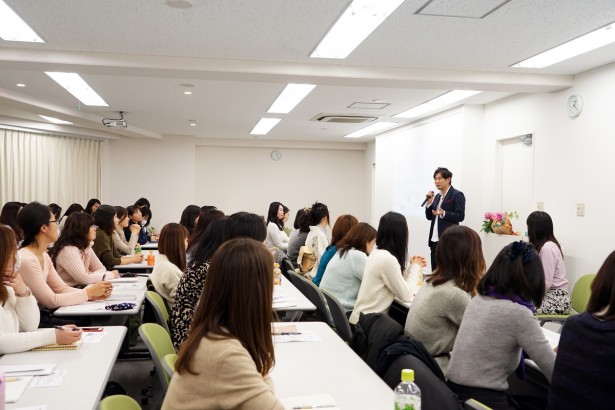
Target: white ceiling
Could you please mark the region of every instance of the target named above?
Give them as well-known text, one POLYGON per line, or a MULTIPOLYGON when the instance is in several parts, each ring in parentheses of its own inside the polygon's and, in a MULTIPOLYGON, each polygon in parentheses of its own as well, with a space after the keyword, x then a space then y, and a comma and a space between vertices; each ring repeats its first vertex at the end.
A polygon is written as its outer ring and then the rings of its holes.
POLYGON ((576 0, 407 0, 345 60, 310 59, 309 55, 348 4, 348 0, 192 0, 193 8, 183 10, 171 8, 162 0, 5 0, 46 42, 42 44, 0 41, 0 122, 107 138, 122 136, 156 138, 166 135, 193 135, 206 138, 254 138, 248 134, 288 82, 308 82, 319 86, 289 114, 277 116, 283 120, 263 139, 335 141, 365 125, 320 123, 309 120, 321 113, 390 117, 455 88, 487 91, 469 99, 466 103, 483 104, 520 92, 549 92, 572 86, 573 75, 615 61, 614 44, 541 70, 510 68, 512 64, 615 21, 615 4, 613 0, 580 1, 576 0), (47 70, 78 72, 111 106, 102 108, 83 106, 43 73, 47 70), (107 129, 100 122, 103 117, 117 117, 117 111, 127 111, 128 129, 107 129), (75 127, 35 124, 40 113, 75 122, 75 127), (346 108, 354 102, 370 102, 376 100, 391 104, 380 110, 346 108), (194 83, 193 96, 183 95, 182 83, 194 83), (197 120, 197 127, 190 127, 187 120, 197 120), (26 88, 16 87, 16 83, 26 83, 26 88))

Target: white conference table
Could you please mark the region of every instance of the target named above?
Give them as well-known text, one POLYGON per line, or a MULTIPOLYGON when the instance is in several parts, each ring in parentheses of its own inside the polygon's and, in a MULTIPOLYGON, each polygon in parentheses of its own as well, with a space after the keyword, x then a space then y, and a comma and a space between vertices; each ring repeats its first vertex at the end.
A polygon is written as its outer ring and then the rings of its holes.
MULTIPOLYGON (((329 326, 322 322, 293 322, 299 332, 311 331, 317 334, 323 340, 311 342, 274 343, 276 363, 271 375, 275 385, 276 396, 280 398, 318 394, 329 394, 335 401, 336 405, 342 409, 388 409, 393 407, 393 392, 380 378, 329 326)), ((276 323, 276 325, 287 326, 287 322, 276 323)))
POLYGON ((127 328, 120 326, 104 327, 106 334, 99 343, 85 343, 77 350, 28 352, 7 354, 0 358, 0 366, 11 365, 36 364, 51 363, 56 364, 55 370, 66 370, 61 386, 51 387, 27 388, 17 403, 5 404, 8 410, 46 404, 48 410, 87 409, 96 409, 103 392, 116 359, 127 328))
MULTIPOLYGON (((113 269, 122 272, 129 270, 147 270, 151 271, 154 266, 147 264, 147 257, 150 251, 151 250, 144 250, 142 253, 144 257, 143 261, 140 263, 123 264, 114 266, 113 269)), ((155 257, 159 254, 159 250, 153 250, 152 248, 152 252, 155 257)))
POLYGON ((144 250, 157 250, 158 248, 158 242, 147 242, 146 244, 142 245, 141 244, 141 249, 144 250))
POLYGON ((274 310, 287 311, 312 311, 316 310, 315 305, 285 277, 282 274, 281 279, 281 285, 274 286, 274 299, 273 304, 274 310))
POLYGON ((147 278, 143 277, 136 277, 134 278, 123 278, 111 280, 114 285, 110 299, 99 301, 89 301, 77 305, 61 307, 54 312, 54 316, 125 316, 139 314, 145 295, 147 278), (118 311, 106 310, 104 306, 122 303, 124 302, 136 304, 134 308, 128 310, 118 311))

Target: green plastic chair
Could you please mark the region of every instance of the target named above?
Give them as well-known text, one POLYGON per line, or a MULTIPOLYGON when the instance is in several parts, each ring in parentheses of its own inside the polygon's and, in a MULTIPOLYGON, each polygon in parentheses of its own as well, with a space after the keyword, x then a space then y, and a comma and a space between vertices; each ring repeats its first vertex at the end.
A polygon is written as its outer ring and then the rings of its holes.
POLYGON ((154 291, 146 291, 145 298, 150 304, 153 308, 157 323, 163 327, 167 332, 170 336, 170 331, 168 323, 169 317, 168 309, 164 300, 161 295, 154 291))
POLYGON ((170 377, 164 370, 162 366, 162 359, 167 355, 175 352, 169 333, 161 326, 155 323, 147 323, 140 326, 138 332, 148 349, 150 353, 157 374, 164 392, 166 392, 170 381, 170 377))
POLYGON ((588 274, 579 278, 575 284, 570 297, 571 301, 571 309, 568 315, 561 315, 537 314, 536 317, 540 322, 541 327, 545 322, 555 322, 562 323, 571 316, 581 313, 585 311, 591 295, 591 285, 596 275, 597 274, 588 274))
POLYGON ((172 354, 168 354, 163 358, 162 362, 162 366, 167 375, 168 375, 170 379, 174 373, 175 369, 175 365, 177 358, 178 357, 176 353, 170 353, 172 354))
POLYGON ((130 396, 124 395, 115 395, 104 398, 100 403, 100 410, 140 410, 142 409, 138 402, 130 396))

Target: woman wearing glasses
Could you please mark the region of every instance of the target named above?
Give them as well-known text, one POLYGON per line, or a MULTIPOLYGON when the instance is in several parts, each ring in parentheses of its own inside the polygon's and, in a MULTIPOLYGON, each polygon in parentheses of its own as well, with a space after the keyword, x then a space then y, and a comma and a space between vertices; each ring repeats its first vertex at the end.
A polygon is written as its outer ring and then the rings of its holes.
POLYGON ((86 285, 106 280, 114 279, 119 277, 118 270, 107 271, 92 249, 93 241, 95 240, 97 227, 94 223, 94 217, 86 213, 74 213, 68 217, 62 234, 49 253, 58 273, 67 285, 71 286, 86 285))
POLYGON ((24 207, 18 216, 18 222, 24 234, 23 246, 19 251, 21 262, 21 268, 20 272, 26 285, 30 288, 36 299, 43 307, 50 309, 78 304, 91 300, 102 300, 111 296, 112 286, 111 282, 99 282, 84 289, 78 289, 68 286, 59 276, 47 251, 48 246, 58 240, 58 223, 48 206, 36 202, 32 202, 24 207))
POLYGON ((62 344, 69 344, 81 339, 82 330, 71 331, 59 329, 48 329, 35 331, 39 325, 40 315, 36 300, 22 279, 19 273, 21 263, 19 257, 16 246, 16 238, 12 229, 8 226, 0 224, 0 272, 3 282, 0 286, 0 354, 15 353, 29 350, 33 348, 55 343, 62 344))

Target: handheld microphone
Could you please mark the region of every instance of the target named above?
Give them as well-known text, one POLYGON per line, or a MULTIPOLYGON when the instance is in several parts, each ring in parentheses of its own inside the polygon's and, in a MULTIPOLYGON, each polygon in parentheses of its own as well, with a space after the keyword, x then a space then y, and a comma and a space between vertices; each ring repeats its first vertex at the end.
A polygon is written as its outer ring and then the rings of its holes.
POLYGON ((427 194, 424 201, 422 202, 420 206, 422 207, 431 199, 432 195, 428 194, 427 194))

